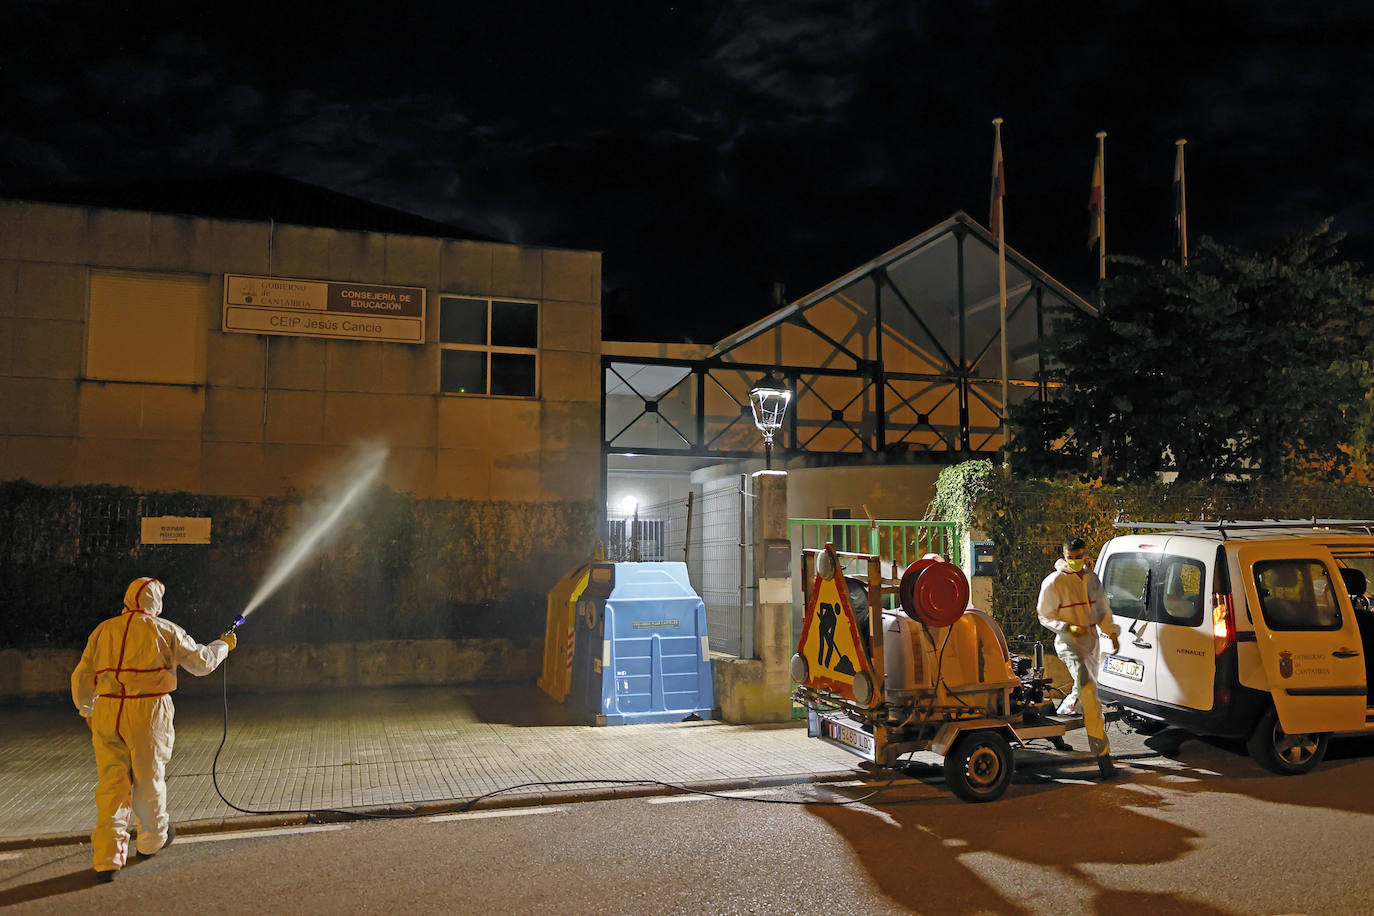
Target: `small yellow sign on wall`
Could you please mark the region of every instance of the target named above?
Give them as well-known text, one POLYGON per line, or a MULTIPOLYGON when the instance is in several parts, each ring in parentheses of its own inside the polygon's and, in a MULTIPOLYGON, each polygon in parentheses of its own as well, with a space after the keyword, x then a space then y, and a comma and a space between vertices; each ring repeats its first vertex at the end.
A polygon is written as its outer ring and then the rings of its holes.
POLYGON ((141 544, 211 544, 211 517, 183 517, 163 516, 161 517, 144 517, 141 521, 141 544))

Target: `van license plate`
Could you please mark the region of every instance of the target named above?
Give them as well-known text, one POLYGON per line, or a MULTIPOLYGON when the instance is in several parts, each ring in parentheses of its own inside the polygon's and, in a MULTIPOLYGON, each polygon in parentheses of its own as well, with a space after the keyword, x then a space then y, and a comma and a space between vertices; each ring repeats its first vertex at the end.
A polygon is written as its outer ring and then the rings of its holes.
POLYGON ((1104 659, 1104 672, 1136 681, 1143 681, 1143 665, 1137 661, 1110 655, 1104 659))
POLYGON ((845 746, 862 755, 872 755, 874 751, 873 737, 862 730, 833 719, 824 719, 822 723, 823 732, 825 736, 845 746))

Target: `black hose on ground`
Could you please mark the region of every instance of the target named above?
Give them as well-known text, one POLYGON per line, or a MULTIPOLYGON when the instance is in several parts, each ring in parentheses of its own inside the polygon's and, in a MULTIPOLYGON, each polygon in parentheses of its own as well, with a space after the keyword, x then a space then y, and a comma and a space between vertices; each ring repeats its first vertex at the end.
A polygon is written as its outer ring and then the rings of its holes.
MULTIPOLYGON (((847 800, 795 800, 742 796, 710 791, 653 779, 592 779, 536 781, 500 788, 461 802, 453 801, 449 806, 422 812, 372 812, 356 809, 320 808, 296 809, 253 809, 240 806, 227 798, 218 783, 217 767, 219 758, 227 740, 228 707, 227 690, 227 660, 221 664, 222 674, 223 718, 221 739, 212 760, 212 783, 216 793, 227 806, 241 813, 259 815, 301 814, 306 815, 330 815, 353 819, 397 819, 432 816, 445 813, 469 811, 480 801, 505 793, 531 787, 566 787, 582 785, 627 785, 656 786, 688 794, 700 795, 734 801, 773 804, 828 806, 840 807, 860 804, 871 800, 887 790, 902 773, 896 769, 891 780, 864 796, 847 800)), ((431 805, 452 801, 447 798, 409 802, 414 805, 431 805)))

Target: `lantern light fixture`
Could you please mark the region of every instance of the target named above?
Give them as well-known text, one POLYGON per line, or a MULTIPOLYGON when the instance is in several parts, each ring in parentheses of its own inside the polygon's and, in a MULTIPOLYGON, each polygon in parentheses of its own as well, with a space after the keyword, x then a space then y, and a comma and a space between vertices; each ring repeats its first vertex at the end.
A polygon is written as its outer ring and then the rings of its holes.
POLYGON ((770 372, 751 388, 749 396, 755 424, 763 435, 765 447, 765 467, 771 470, 771 455, 774 436, 781 427, 793 393, 784 382, 770 372))

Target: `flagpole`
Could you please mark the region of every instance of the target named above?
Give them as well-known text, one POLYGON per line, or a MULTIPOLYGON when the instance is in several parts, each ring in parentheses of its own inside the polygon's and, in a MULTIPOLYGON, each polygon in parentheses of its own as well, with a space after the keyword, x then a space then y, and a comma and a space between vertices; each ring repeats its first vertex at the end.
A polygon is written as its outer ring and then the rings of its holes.
POLYGON ((998 249, 1000 320, 1000 351, 1002 371, 1001 390, 1003 408, 1002 427, 1004 451, 1009 451, 1011 439, 1009 419, 1009 376, 1007 330, 1007 303, 1005 245, 1005 229, 1003 205, 1004 188, 1000 138, 1000 129, 1004 118, 998 117, 991 120, 995 130, 995 160, 996 178, 999 183, 999 191, 995 200, 998 249))
MULTIPOLYGON (((1101 197, 1098 216, 1099 226, 1099 279, 1104 282, 1106 278, 1105 206, 1105 138, 1108 132, 1100 131, 1096 133, 1098 142, 1098 159, 1101 165, 1102 173, 1101 197)), ((1104 303, 1100 300, 1100 306, 1104 303)))
POLYGON ((1179 138, 1176 142, 1177 152, 1175 181, 1178 187, 1176 218, 1178 222, 1178 231, 1182 262, 1182 266, 1186 267, 1188 263, 1188 254, 1186 208, 1186 183, 1184 169, 1184 147, 1188 140, 1179 138))

